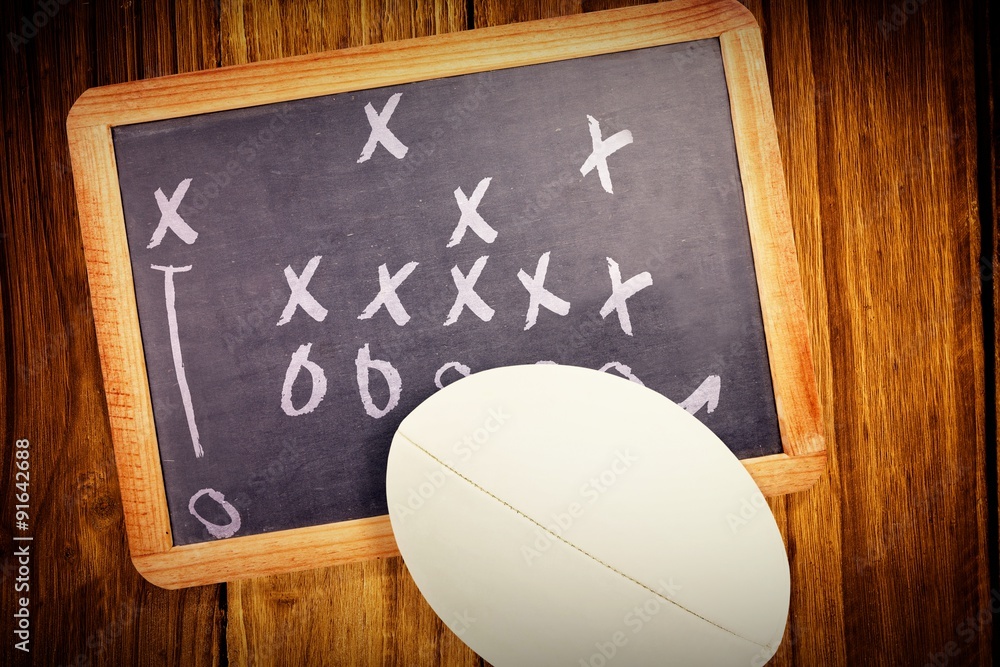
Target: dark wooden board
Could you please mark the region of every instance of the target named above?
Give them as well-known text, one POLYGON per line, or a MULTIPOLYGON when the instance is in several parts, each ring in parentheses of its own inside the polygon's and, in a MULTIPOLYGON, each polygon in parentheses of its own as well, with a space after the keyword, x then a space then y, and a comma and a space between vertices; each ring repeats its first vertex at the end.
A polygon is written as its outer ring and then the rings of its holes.
MULTIPOLYGON (((803 276, 830 453, 830 471, 810 492, 771 500, 788 542, 794 584, 789 633, 773 665, 923 665, 954 640, 961 652, 947 664, 991 666, 990 631, 958 636, 956 627, 989 604, 987 562, 999 547, 986 539, 981 437, 974 397, 984 368, 969 306, 977 273, 969 242, 979 233, 974 188, 976 141, 992 142, 988 127, 971 132, 974 2, 926 3, 885 35, 877 25, 903 2, 775 2, 747 1, 761 22, 798 246, 803 276), (929 144, 926 133, 944 108, 956 116, 947 126, 957 134, 929 144), (858 109, 884 108, 888 98, 896 102, 877 117, 853 118, 858 109), (862 477, 868 466, 889 463, 888 474, 862 477), (873 221, 900 218, 890 231, 873 221), (892 349, 906 349, 905 359, 889 360, 892 349), (919 328, 931 313, 937 329, 919 328)), ((25 657, 6 641, 0 647, 3 664, 111 664, 178 663, 186 664, 312 662, 361 665, 481 664, 424 604, 398 558, 187 590, 163 591, 143 581, 129 561, 118 491, 63 125, 69 106, 87 86, 460 29, 469 18, 479 27, 511 22, 515 3, 477 0, 466 16, 466 2, 406 3, 387 13, 382 3, 244 0, 125 2, 70 3, 18 54, 2 44, 2 199, 0 265, 4 352, 0 364, 0 427, 4 459, 0 498, 10 499, 7 447, 18 437, 38 438, 39 473, 47 485, 37 504, 44 532, 36 534, 36 652, 25 657), (33 360, 38 370, 24 377, 19 370, 33 360)), ((25 0, 0 5, 3 36, 38 9, 36 2, 25 0)), ((557 15, 608 3, 552 0, 530 16, 557 15)), ((0 521, 0 563, 10 564, 9 512, 0 521)), ((11 611, 13 588, 0 588, 0 608, 11 611)))

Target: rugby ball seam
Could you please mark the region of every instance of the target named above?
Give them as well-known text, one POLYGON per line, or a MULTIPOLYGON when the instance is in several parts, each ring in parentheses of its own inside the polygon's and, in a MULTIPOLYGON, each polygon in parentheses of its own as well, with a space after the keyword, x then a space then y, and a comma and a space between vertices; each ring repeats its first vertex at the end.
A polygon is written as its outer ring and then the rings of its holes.
POLYGON ((471 479, 443 461, 405 434, 399 431, 397 435, 445 469, 464 481, 476 490, 492 499, 553 537, 598 564, 689 614, 731 635, 761 648, 769 650, 774 649, 770 645, 764 644, 744 636, 680 604, 611 565, 552 531, 539 522, 471 479))

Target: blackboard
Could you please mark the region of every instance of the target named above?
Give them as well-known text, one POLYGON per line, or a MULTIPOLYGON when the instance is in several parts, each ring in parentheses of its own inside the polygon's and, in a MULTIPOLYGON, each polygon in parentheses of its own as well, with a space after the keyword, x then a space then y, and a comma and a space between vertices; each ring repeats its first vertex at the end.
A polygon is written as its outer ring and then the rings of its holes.
POLYGON ((770 495, 811 485, 825 459, 794 252, 757 28, 739 4, 716 0, 714 20, 684 21, 690 2, 615 12, 609 28, 596 16, 414 42, 412 46, 351 51, 90 91, 75 106, 68 123, 94 304, 133 560, 148 579, 171 586, 393 553, 383 485, 390 438, 405 415, 440 387, 467 373, 509 364, 560 363, 600 369, 651 388, 686 407, 722 438, 770 495))
MULTIPOLYGON (((115 128, 114 139, 148 375, 175 542, 182 544, 214 538, 189 509, 190 498, 203 488, 221 492, 241 517, 240 535, 385 515, 385 464, 392 435, 403 417, 436 389, 435 376, 449 362, 473 369, 546 361, 597 368, 610 364, 679 403, 710 377, 718 378, 718 397, 695 413, 742 458, 782 452, 719 40, 707 40, 115 128), (312 412, 290 416, 282 407, 282 391, 292 358, 304 344, 325 378, 326 393, 312 412), (179 345, 203 457, 196 456, 174 362, 165 298, 166 271, 157 266, 191 267, 172 274, 179 345), (584 175, 580 170, 594 149, 590 118, 596 119, 603 140, 623 131, 633 140, 605 158, 613 191, 607 192, 596 169, 584 175), (386 126, 408 151, 399 159, 381 144, 360 163, 371 129, 364 107, 380 111, 394 98, 398 100, 386 126), (570 306, 565 316, 541 305, 533 327, 525 328, 531 297, 518 272, 534 277, 541 257, 549 261, 542 288, 570 306), (478 260, 481 271, 473 289, 492 314, 487 322, 469 308, 447 325, 458 294, 452 267, 466 279, 478 260), (318 316, 299 306, 280 324, 292 292, 284 268, 299 277, 311 265, 306 291, 318 316), (380 290, 379 269, 401 280, 389 301, 404 317, 382 307, 369 318, 358 319, 380 290), (609 259, 617 265, 620 284, 644 284, 605 318, 600 311, 614 290, 609 259), (383 372, 364 363, 358 383, 358 354, 391 364, 402 386, 391 395, 383 372), (459 198, 479 191, 479 205, 465 204, 474 224, 463 223, 459 198), (168 212, 176 210, 183 223, 165 224, 156 192, 168 212), (195 230, 189 244, 174 228, 195 230), (362 385, 372 397, 366 412, 362 385)), ((293 413, 310 403, 313 376, 303 367, 291 393, 293 413)), ((213 524, 231 524, 220 505, 206 498, 196 512, 213 524)), ((455 380, 461 371, 451 367, 439 380, 455 380)))

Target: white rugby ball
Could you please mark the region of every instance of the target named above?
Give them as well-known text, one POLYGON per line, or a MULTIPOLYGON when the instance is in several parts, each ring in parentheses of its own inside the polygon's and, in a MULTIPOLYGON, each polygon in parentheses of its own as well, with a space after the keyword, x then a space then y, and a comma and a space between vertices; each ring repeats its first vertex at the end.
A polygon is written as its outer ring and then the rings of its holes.
POLYGON ((662 395, 625 379, 592 370, 560 365, 508 366, 473 374, 435 393, 403 420, 392 442, 387 471, 387 499, 394 534, 404 560, 419 589, 443 622, 484 659, 499 667, 545 666, 764 665, 777 649, 786 623, 790 590, 788 561, 778 527, 756 484, 736 457, 704 424, 662 395))

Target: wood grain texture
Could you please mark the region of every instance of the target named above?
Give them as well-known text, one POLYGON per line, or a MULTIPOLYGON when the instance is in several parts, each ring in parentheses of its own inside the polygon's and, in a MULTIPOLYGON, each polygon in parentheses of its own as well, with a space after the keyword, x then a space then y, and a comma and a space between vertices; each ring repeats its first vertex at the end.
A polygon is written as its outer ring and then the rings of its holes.
MULTIPOLYGON (((975 3, 975 36, 979 150, 979 206, 981 229, 979 276, 983 288, 981 298, 984 323, 984 351, 987 410, 986 424, 987 492, 992 494, 993 506, 988 505, 988 541, 994 557, 990 569, 990 590, 1000 590, 1000 556, 997 552, 1000 533, 1000 499, 997 481, 1000 476, 999 438, 997 431, 997 420, 1000 409, 1000 365, 1000 323, 996 318, 1000 302, 1000 291, 997 287, 1000 243, 1000 192, 997 187, 1000 176, 1000 107, 997 100, 1000 95, 1000 51, 995 43, 997 10, 988 3, 975 3)), ((994 624, 991 632, 995 646, 1000 636, 1000 626, 994 624)))
MULTIPOLYGON (((884 581, 877 596, 852 596, 852 612, 845 620, 845 641, 859 661, 875 655, 874 645, 885 645, 879 660, 923 659, 955 640, 969 662, 988 663, 989 632, 957 637, 962 621, 987 606, 981 335, 977 258, 979 234, 977 214, 971 3, 928 4, 885 38, 881 48, 848 59, 849 45, 833 30, 814 40, 817 77, 830 83, 830 102, 820 109, 823 218, 827 252, 826 281, 842 288, 830 293, 830 311, 838 315, 831 355, 846 365, 834 386, 839 402, 835 407, 844 477, 842 516, 846 552, 866 554, 869 562, 843 567, 845 591, 860 590, 874 577, 884 581), (849 85, 835 74, 851 66, 863 75, 864 87, 849 85), (892 451, 906 460, 906 467, 891 464, 882 442, 898 442, 892 451), (892 511, 872 511, 888 505, 892 511)), ((876 26, 883 17, 879 7, 860 7, 850 12, 832 5, 815 16, 821 22, 876 26)))
POLYGON ((833 490, 841 486, 834 412, 833 366, 830 355, 830 335, 827 286, 824 276, 823 232, 818 184, 819 168, 816 115, 817 87, 813 74, 808 3, 772 3, 765 14, 759 6, 749 4, 764 32, 779 144, 782 155, 812 345, 815 372, 823 411, 827 450, 826 472, 811 490, 792 499, 774 499, 769 501, 784 535, 789 552, 793 586, 789 622, 784 640, 773 662, 777 665, 809 664, 824 655, 824 664, 847 665, 847 648, 844 644, 845 592, 843 588, 841 562, 845 557, 842 549, 840 507, 833 490))
MULTIPOLYGON (((4 468, 0 478, 4 507, 0 544, 3 562, 11 561, 13 488, 9 483, 14 438, 31 439, 31 529, 34 553, 31 598, 33 641, 30 656, 14 650, 12 641, 2 641, 0 664, 139 664, 144 662, 218 664, 222 633, 219 586, 172 593, 149 587, 132 567, 121 528, 123 520, 84 267, 64 125, 70 105, 86 87, 146 76, 141 57, 147 34, 174 39, 169 17, 139 17, 136 6, 111 3, 65 5, 16 53, 5 37, 39 9, 32 2, 16 2, 2 7, 2 96, 2 239, 0 243, 0 280, 3 302, 5 371, 0 389, 6 414, 1 423, 4 468)), ((0 599, 5 615, 13 609, 13 579, 4 576, 0 599)), ((172 59, 156 69, 157 75, 177 70, 172 59)), ((192 59, 190 66, 201 69, 214 63, 192 59)))
MULTIPOLYGON (((977 321, 976 140, 997 140, 973 126, 972 0, 927 2, 885 33, 879 27, 902 2, 746 0, 761 23, 830 453, 827 474, 809 492, 771 502, 788 544, 794 584, 789 629, 774 665, 923 665, 955 641, 948 665, 991 665, 990 631, 959 634, 960 624, 986 607, 987 561, 1000 547, 985 543, 982 411, 982 323, 977 321)), ((3 356, 0 395, 2 446, 0 564, 10 565, 11 445, 16 437, 32 438, 39 477, 33 607, 37 664, 66 663, 81 655, 92 664, 201 664, 219 662, 223 608, 218 587, 166 592, 144 583, 128 562, 68 161, 62 124, 71 103, 85 86, 240 62, 292 53, 357 44, 394 19, 367 13, 369 5, 325 2, 222 2, 213 21, 176 20, 177 16, 214 15, 214 3, 167 1, 122 2, 70 3, 19 53, 0 43, 2 186, 0 257, 3 356)), ((478 664, 425 608, 398 558, 228 585, 228 651, 233 664, 351 664, 352 653, 364 664, 478 664)), ((476 0, 472 17, 477 27, 516 20, 515 3, 476 0)), ((0 7, 0 33, 14 32, 36 5, 24 0, 0 7)), ((520 13, 554 15, 594 5, 552 1, 520 13)), ((462 16, 454 27, 465 26, 464 3, 437 3, 426 15, 462 16)), ((28 664, 4 641, 0 664, 28 664)), ((8 574, 0 591, 3 613, 12 608, 8 574)))
MULTIPOLYGON (((982 73, 980 83, 985 88, 980 95, 980 117, 985 125, 979 128, 981 149, 980 154, 987 157, 980 163, 981 205, 984 215, 981 223, 990 225, 988 252, 981 253, 987 258, 980 265, 980 277, 992 290, 992 313, 984 299, 984 313, 992 316, 992 341, 988 337, 991 322, 986 318, 984 325, 987 359, 992 342, 994 410, 988 425, 993 427, 992 434, 988 431, 986 444, 988 457, 992 447, 994 470, 998 475, 993 479, 996 504, 991 517, 992 539, 990 543, 994 557, 991 570, 991 591, 1000 584, 1000 546, 996 538, 1000 533, 1000 489, 995 483, 1000 477, 1000 438, 997 431, 1000 412, 1000 321, 996 318, 1000 308, 1000 203, 1000 81, 1000 47, 992 41, 998 33, 992 22, 996 20, 997 11, 986 3, 979 3, 977 7, 978 38, 977 63, 982 73)), ((994 646, 1000 633, 1000 627, 993 627, 994 646)), ((991 379, 988 373, 984 379, 988 384, 991 379)))
POLYGON ((395 558, 244 581, 229 585, 229 655, 234 664, 373 665, 480 665, 481 661, 455 634, 448 630, 423 599, 401 559, 395 558))
POLYGON ((824 4, 794 11, 769 5, 761 9, 768 38, 795 32, 794 24, 808 25, 811 59, 777 53, 795 44, 773 42, 769 52, 775 82, 787 75, 782 107, 812 90, 812 124, 788 106, 784 142, 806 179, 789 170, 790 191, 798 191, 803 213, 820 220, 819 235, 796 233, 806 246, 821 243, 826 291, 834 429, 829 489, 822 483, 809 494, 784 500, 793 570, 810 581, 819 573, 841 590, 795 586, 790 632, 780 657, 788 664, 804 664, 824 653, 846 664, 924 664, 935 654, 954 649, 950 664, 990 664, 990 633, 960 634, 959 624, 985 606, 986 575, 980 391, 976 381, 981 372, 972 243, 976 235, 972 64, 970 4, 928 5, 884 33, 878 21, 892 21, 892 4, 824 4), (833 547, 838 574, 829 565, 829 547, 833 547), (808 568, 797 556, 808 548, 808 568), (867 40, 867 48, 857 50, 858 39, 867 40), (825 530, 817 517, 831 521, 825 530))
MULTIPOLYGON (((287 572, 399 555, 388 515, 330 524, 259 534, 215 542, 190 544, 139 554, 131 547, 133 564, 146 580, 158 586, 171 589, 287 572)), ((126 510, 125 520, 131 543, 132 523, 140 523, 144 519, 151 522, 145 509, 132 509, 133 515, 126 510)), ((135 470, 129 469, 119 473, 135 477, 135 470)), ((155 511, 166 511, 165 504, 159 503, 155 511)))
POLYGON ((831 655, 830 664, 924 664, 935 654, 946 655, 951 664, 989 664, 990 632, 961 633, 961 623, 984 608, 987 559, 980 550, 984 541, 980 404, 975 275, 970 255, 976 231, 974 181, 975 132, 969 127, 973 111, 970 48, 970 3, 953 8, 946 18, 929 5, 900 24, 890 23, 892 6, 786 7, 774 3, 755 8, 766 29, 779 130, 797 224, 813 224, 813 233, 796 231, 800 251, 822 260, 826 299, 818 276, 803 275, 811 312, 826 310, 830 333, 814 330, 814 349, 831 348, 831 369, 819 368, 821 393, 833 397, 834 415, 829 476, 809 493, 782 501, 790 552, 805 558, 792 558, 793 579, 823 577, 832 587, 794 587, 791 624, 777 664, 805 664, 819 655, 831 655), (851 53, 859 34, 868 38, 868 48, 851 53), (939 544, 947 551, 930 554, 927 543, 939 544), (945 524, 951 536, 931 536, 945 524), (841 24, 842 31, 821 28, 841 24))
POLYGON ((156 438, 142 350, 123 342, 138 334, 132 325, 133 281, 126 239, 106 225, 87 224, 87 220, 119 219, 123 215, 118 189, 114 151, 109 128, 95 127, 82 128, 69 142, 74 169, 81 229, 104 381, 104 388, 114 444, 118 446, 116 460, 122 504, 129 532, 130 551, 133 558, 170 549, 172 542, 168 513, 162 495, 163 478, 158 453, 142 444, 156 438), (74 149, 77 144, 86 144, 87 150, 74 149))

